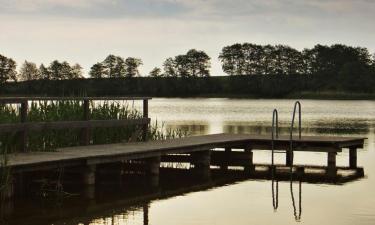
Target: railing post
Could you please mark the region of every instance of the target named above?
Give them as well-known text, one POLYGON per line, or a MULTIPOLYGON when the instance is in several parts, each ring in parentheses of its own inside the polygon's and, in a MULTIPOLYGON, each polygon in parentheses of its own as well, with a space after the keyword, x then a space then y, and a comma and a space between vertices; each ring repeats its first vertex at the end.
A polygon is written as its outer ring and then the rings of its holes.
MULTIPOLYGON (((27 130, 24 130, 19 133, 19 139, 20 149, 22 152, 26 152, 27 150, 27 145, 28 139, 27 130)), ((20 115, 20 122, 22 123, 26 123, 27 121, 28 103, 27 99, 26 101, 21 102, 20 115)))
MULTIPOLYGON (((81 132, 81 145, 89 145, 90 143, 90 131, 88 127, 84 128, 83 128, 81 132)), ((90 120, 90 115, 89 100, 85 99, 83 102, 83 120, 90 120)))
MULTIPOLYGON (((143 99, 143 118, 148 118, 148 99, 143 99)), ((147 141, 148 135, 148 129, 149 125, 148 123, 144 125, 143 126, 143 133, 142 135, 143 141, 147 141)))

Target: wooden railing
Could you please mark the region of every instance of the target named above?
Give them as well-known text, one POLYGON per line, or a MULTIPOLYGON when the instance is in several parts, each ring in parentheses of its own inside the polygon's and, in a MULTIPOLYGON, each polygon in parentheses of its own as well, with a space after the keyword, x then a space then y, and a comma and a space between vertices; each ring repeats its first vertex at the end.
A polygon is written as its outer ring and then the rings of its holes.
POLYGON ((81 129, 81 145, 90 145, 90 129, 97 128, 122 127, 132 125, 138 125, 142 126, 142 138, 145 142, 147 139, 147 135, 150 122, 150 118, 148 118, 148 100, 152 99, 148 97, 0 97, 0 104, 20 104, 20 123, 12 123, 0 124, 0 134, 13 132, 17 133, 20 151, 26 152, 27 150, 28 132, 33 131, 55 130, 64 129, 81 129), (41 122, 28 122, 27 117, 29 102, 34 101, 69 101, 67 100, 83 101, 82 108, 83 106, 83 116, 81 121, 63 121, 41 122), (143 114, 142 118, 136 119, 110 120, 90 120, 90 101, 127 101, 125 100, 134 101, 143 101, 143 114))

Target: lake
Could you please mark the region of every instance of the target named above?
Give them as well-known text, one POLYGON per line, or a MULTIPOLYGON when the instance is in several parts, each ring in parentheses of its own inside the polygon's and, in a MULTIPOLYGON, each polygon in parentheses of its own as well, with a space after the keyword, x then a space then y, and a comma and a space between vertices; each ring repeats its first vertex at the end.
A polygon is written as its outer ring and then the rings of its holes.
MULTIPOLYGON (((347 225, 375 224, 375 111, 375 101, 302 100, 302 135, 327 135, 334 136, 367 137, 364 148, 358 151, 358 166, 363 167, 365 174, 363 178, 342 184, 310 183, 302 182, 300 186, 296 181, 292 186, 294 195, 292 200, 290 181, 279 181, 278 192, 278 206, 275 210, 273 205, 272 184, 271 180, 244 179, 234 173, 233 176, 217 176, 213 181, 196 183, 180 174, 172 174, 162 177, 161 187, 151 190, 143 182, 126 185, 116 189, 110 185, 103 187, 103 194, 96 195, 89 203, 81 198, 77 197, 52 203, 33 199, 16 203, 9 207, 21 210, 4 224, 90 224, 94 225, 115 224, 155 224, 171 225, 180 224, 191 225, 195 224, 208 225, 213 224, 220 225, 235 224, 239 225, 256 224, 314 224, 347 225)), ((153 121, 163 122, 165 129, 179 129, 192 135, 222 133, 270 134, 273 108, 278 108, 281 133, 288 134, 295 100, 264 100, 200 98, 184 99, 154 98, 149 103, 149 114, 153 121)), ((326 153, 295 153, 295 164, 326 165, 326 153)), ((254 152, 254 163, 270 163, 271 155, 267 152, 254 152)), ((337 165, 348 166, 348 151, 345 150, 337 155, 337 165)), ((275 162, 284 163, 285 154, 278 154, 275 162)))

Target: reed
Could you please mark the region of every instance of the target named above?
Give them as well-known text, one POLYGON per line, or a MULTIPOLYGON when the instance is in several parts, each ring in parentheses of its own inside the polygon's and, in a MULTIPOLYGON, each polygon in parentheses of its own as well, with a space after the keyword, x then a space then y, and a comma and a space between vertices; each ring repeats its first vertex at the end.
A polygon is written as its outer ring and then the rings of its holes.
MULTIPOLYGON (((30 103, 27 120, 30 122, 49 121, 69 121, 82 120, 83 116, 83 110, 82 101, 67 100, 69 101, 35 101, 30 103)), ((28 138, 28 151, 52 151, 57 148, 75 146, 80 145, 80 129, 66 129, 64 130, 52 130, 29 133, 28 138)), ((95 120, 122 119, 139 119, 143 116, 138 109, 127 102, 119 101, 104 101, 96 102, 90 101, 90 119, 95 120)), ((100 144, 124 142, 141 140, 141 126, 133 125, 123 127, 107 128, 95 128, 90 131, 91 137, 90 144, 100 144)), ((179 130, 170 130, 164 129, 164 125, 157 122, 150 126, 148 137, 153 140, 161 139, 176 138, 187 135, 179 130)), ((16 105, 0 105, 0 123, 14 123, 19 121, 20 108, 16 105)), ((5 145, 13 147, 16 145, 16 134, 2 134, 0 137, 0 147, 2 152, 5 145)))

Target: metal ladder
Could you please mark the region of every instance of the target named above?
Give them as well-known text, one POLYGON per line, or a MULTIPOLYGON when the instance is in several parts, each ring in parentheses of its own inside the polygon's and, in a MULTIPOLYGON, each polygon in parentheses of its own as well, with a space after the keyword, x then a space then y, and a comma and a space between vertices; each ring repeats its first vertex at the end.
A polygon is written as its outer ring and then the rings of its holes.
POLYGON ((287 151, 275 151, 275 137, 277 140, 279 136, 278 117, 278 113, 277 108, 273 110, 271 135, 272 139, 271 143, 272 151, 271 165, 272 187, 272 201, 274 210, 276 211, 278 207, 278 180, 275 179, 275 175, 276 169, 274 165, 274 153, 285 153, 289 150, 290 164, 290 190, 295 220, 299 222, 301 218, 302 211, 301 196, 302 198, 301 191, 301 180, 299 183, 299 209, 297 214, 297 212, 293 190, 293 131, 296 111, 298 106, 299 118, 299 139, 301 139, 301 105, 299 101, 295 101, 294 108, 293 112, 291 125, 290 130, 290 145, 287 151))

